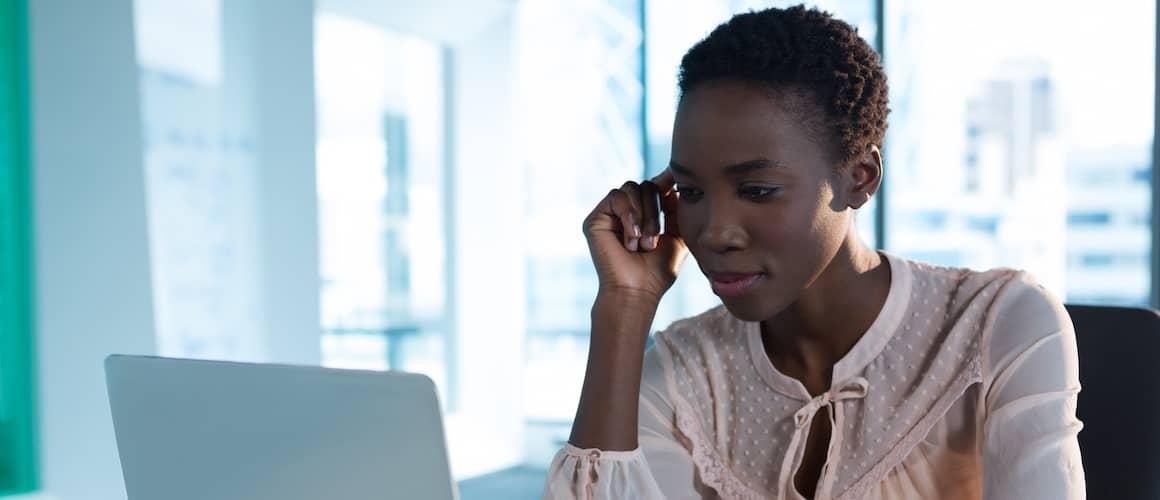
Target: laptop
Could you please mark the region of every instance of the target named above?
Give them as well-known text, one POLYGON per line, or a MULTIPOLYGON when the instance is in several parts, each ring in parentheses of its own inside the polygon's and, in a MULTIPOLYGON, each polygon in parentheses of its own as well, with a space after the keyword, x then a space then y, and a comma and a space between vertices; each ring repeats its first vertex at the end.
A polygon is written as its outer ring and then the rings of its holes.
POLYGON ((105 361, 106 379, 118 449, 129 500, 315 500, 458 499, 458 493, 451 475, 439 403, 434 383, 426 376, 411 373, 331 369, 319 367, 208 361, 137 356, 111 355, 105 361))

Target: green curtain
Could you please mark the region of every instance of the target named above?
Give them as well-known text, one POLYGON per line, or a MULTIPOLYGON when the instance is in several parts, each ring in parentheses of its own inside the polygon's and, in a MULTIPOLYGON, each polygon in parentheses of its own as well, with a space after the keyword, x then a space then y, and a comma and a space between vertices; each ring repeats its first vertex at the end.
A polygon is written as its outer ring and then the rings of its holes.
POLYGON ((27 38, 27 0, 0 0, 0 496, 31 491, 36 488, 33 340, 32 317, 30 199, 27 38))

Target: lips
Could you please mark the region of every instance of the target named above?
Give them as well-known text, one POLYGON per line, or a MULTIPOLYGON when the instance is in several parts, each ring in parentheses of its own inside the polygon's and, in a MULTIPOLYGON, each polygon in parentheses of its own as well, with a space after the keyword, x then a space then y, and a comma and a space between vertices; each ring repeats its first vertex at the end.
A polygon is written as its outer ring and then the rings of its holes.
POLYGON ((735 297, 743 295, 750 291, 765 278, 765 273, 760 273, 713 272, 708 274, 714 293, 721 297, 735 297))

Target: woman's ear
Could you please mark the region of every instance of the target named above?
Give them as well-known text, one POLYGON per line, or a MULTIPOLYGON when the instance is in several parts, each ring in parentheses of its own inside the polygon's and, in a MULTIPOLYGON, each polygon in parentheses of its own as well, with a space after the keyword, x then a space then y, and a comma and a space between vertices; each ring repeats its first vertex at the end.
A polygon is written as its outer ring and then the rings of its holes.
POLYGON ((877 191, 881 185, 883 170, 881 153, 877 145, 871 145, 862 156, 852 164, 847 175, 849 176, 848 207, 858 209, 865 205, 877 191))

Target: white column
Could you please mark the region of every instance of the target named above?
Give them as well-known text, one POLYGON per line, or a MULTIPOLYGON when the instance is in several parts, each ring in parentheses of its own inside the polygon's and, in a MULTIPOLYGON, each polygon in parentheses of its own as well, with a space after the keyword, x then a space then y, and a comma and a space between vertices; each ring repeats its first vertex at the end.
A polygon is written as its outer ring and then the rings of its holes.
POLYGON ((258 252, 257 273, 263 331, 258 333, 265 361, 316 364, 320 363, 320 341, 318 223, 315 161, 314 24, 314 2, 310 0, 230 0, 223 3, 223 49, 226 90, 246 113, 238 118, 251 124, 255 139, 256 164, 253 180, 258 252))
POLYGON ((453 220, 454 246, 452 253, 457 280, 454 301, 456 357, 453 361, 458 380, 459 410, 449 421, 452 464, 458 477, 464 477, 521 463, 523 447, 523 424, 520 390, 522 378, 527 296, 524 277, 526 238, 536 237, 524 230, 523 168, 514 150, 513 90, 515 65, 513 59, 514 9, 469 38, 452 46, 451 72, 452 162, 454 216, 453 220))
POLYGON ((316 157, 314 67, 314 2, 310 0, 254 0, 254 39, 256 59, 252 62, 256 78, 254 105, 257 133, 259 212, 262 241, 262 288, 265 294, 264 307, 267 359, 279 362, 319 364, 321 355, 319 238, 316 178, 316 157))
POLYGON ((104 383, 103 360, 108 353, 152 353, 155 349, 146 220, 137 66, 135 58, 131 0, 35 0, 30 2, 30 54, 36 281, 40 470, 43 489, 57 499, 100 500, 125 498, 104 383))

